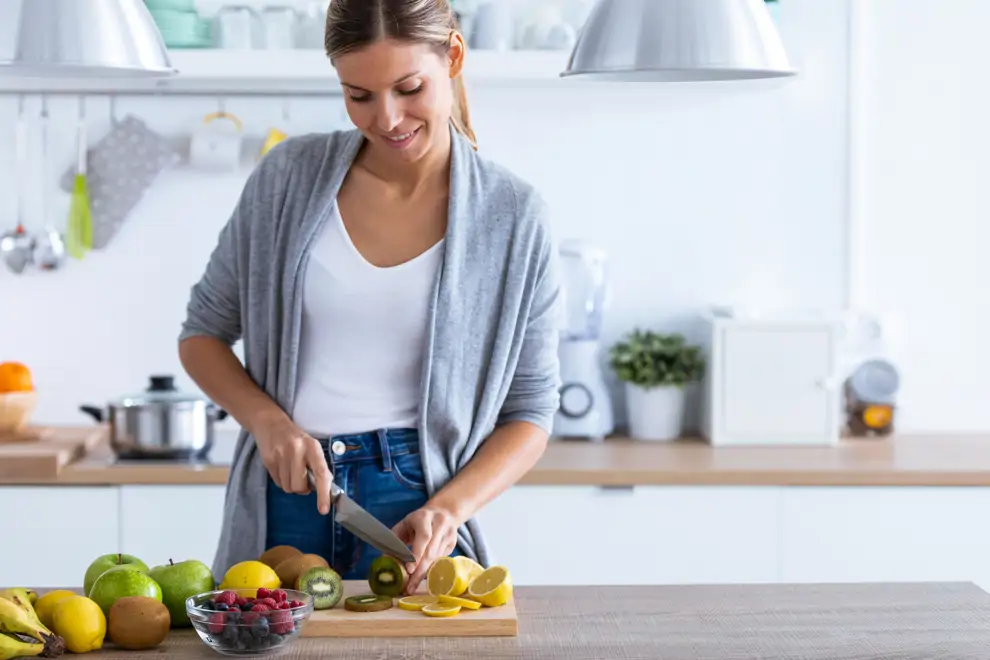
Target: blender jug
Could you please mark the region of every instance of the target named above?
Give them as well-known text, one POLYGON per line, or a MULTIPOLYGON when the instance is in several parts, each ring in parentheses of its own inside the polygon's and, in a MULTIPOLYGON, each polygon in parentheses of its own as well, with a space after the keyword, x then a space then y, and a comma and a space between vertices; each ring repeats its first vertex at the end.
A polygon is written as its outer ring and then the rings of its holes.
POLYGON ((560 250, 565 317, 562 338, 566 340, 596 340, 600 338, 603 322, 604 309, 607 302, 606 270, 605 266, 606 256, 603 250, 579 241, 571 240, 562 243, 560 250))

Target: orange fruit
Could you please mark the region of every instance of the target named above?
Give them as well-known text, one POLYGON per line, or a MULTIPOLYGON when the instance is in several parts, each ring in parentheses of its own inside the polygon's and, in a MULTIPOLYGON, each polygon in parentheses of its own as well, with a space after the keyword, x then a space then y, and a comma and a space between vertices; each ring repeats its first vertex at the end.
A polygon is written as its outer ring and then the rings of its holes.
POLYGON ((34 390, 32 375, 30 369, 24 364, 17 362, 5 362, 0 364, 0 393, 23 392, 29 392, 34 390))

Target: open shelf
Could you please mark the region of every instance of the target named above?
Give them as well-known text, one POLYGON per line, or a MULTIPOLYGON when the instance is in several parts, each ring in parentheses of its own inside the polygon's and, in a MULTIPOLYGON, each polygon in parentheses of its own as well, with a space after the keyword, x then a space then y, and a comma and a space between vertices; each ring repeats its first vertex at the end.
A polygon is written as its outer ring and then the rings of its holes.
MULTIPOLYGON (((188 94, 293 95, 335 95, 341 93, 335 71, 321 50, 273 50, 173 49, 170 54, 179 74, 168 79, 132 80, 110 78, 38 79, 0 79, 0 93, 49 94, 188 94)), ((469 51, 464 74, 468 85, 525 86, 542 86, 567 84, 558 76, 566 66, 569 53, 565 51, 469 51)))

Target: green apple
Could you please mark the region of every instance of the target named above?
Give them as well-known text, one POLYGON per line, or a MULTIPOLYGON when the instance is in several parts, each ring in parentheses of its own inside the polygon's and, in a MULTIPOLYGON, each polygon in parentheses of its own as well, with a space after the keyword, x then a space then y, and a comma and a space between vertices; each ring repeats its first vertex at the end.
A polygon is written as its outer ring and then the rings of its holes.
POLYGON ((140 559, 132 555, 120 553, 113 553, 100 556, 91 563, 85 574, 83 589, 83 594, 88 596, 92 586, 100 576, 105 571, 112 567, 122 565, 134 567, 146 573, 149 571, 148 566, 140 559))
POLYGON ((170 559, 168 564, 157 566, 150 570, 149 575, 162 589, 162 601, 168 609, 171 616, 172 627, 182 627, 190 625, 184 601, 192 596, 215 590, 216 584, 211 569, 201 561, 191 559, 175 563, 170 559))
POLYGON ((131 565, 117 565, 108 569, 95 580, 88 597, 99 605, 105 615, 109 616, 109 609, 119 598, 131 596, 141 596, 153 598, 162 603, 162 591, 160 585, 145 572, 131 565))

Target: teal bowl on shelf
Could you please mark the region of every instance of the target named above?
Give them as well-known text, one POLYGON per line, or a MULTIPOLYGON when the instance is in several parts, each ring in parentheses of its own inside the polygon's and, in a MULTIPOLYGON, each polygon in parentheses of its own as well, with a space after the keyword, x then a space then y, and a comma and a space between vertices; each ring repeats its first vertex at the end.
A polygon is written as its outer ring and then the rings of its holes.
POLYGON ((149 10, 168 48, 203 48, 211 46, 213 42, 211 24, 196 13, 192 12, 164 9, 149 10))
POLYGON ((164 10, 187 12, 196 13, 196 0, 145 0, 145 4, 149 10, 155 11, 164 10))

